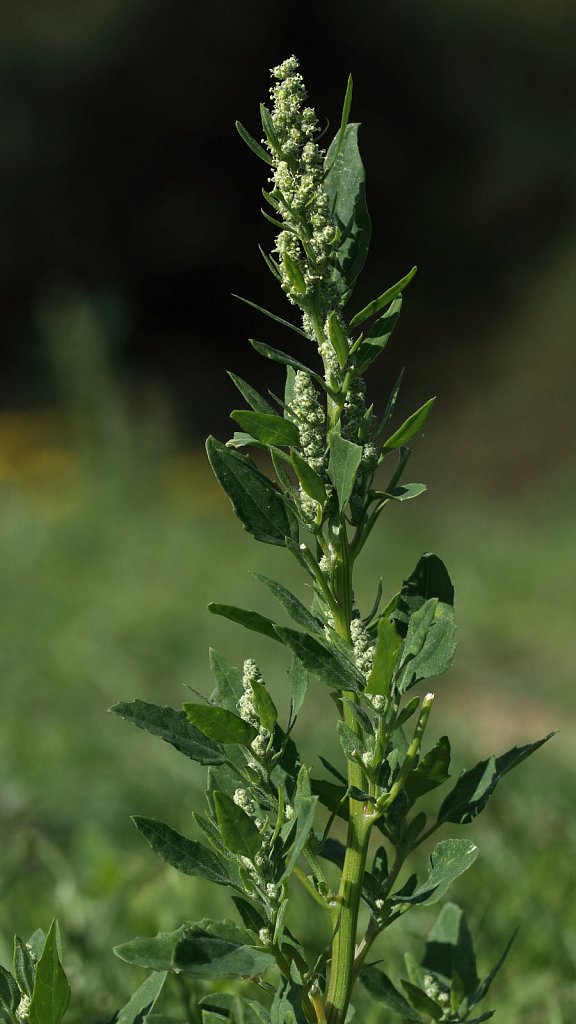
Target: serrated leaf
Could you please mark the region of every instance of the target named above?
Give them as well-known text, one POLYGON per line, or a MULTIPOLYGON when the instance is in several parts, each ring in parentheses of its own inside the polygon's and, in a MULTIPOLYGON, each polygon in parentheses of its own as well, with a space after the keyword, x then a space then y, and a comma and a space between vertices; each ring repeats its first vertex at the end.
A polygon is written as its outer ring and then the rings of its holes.
POLYGON ((296 623, 308 631, 317 634, 322 632, 322 624, 288 589, 278 582, 262 574, 255 572, 251 574, 265 585, 279 603, 296 623))
POLYGON ((344 298, 348 297, 365 262, 371 238, 371 223, 366 203, 365 173, 358 146, 358 123, 346 124, 344 132, 340 129, 327 151, 325 159, 326 176, 324 180, 324 189, 328 197, 329 208, 333 222, 339 230, 340 238, 337 247, 336 267, 333 273, 334 285, 344 298))
POLYGON ((384 315, 376 320, 356 351, 355 356, 356 376, 362 376, 369 367, 387 346, 401 311, 403 300, 399 297, 391 303, 389 308, 384 315))
POLYGON ((232 712, 226 709, 208 705, 198 705, 187 702, 182 706, 189 720, 209 738, 221 743, 236 743, 248 746, 259 732, 256 728, 232 712))
POLYGON ((211 602, 208 606, 208 610, 213 614, 226 618, 251 630, 266 636, 276 641, 278 640, 272 620, 256 612, 228 605, 211 602))
POLYGON ((291 454, 291 461, 299 482, 303 490, 321 506, 325 505, 327 498, 326 489, 323 481, 313 468, 300 456, 298 452, 294 451, 291 454))
POLYGON ((442 897, 454 880, 458 877, 472 865, 478 856, 478 847, 468 840, 458 839, 448 839, 438 843, 431 855, 430 862, 430 870, 427 878, 408 896, 400 896, 399 892, 393 896, 394 901, 422 905, 430 905, 436 903, 442 897))
POLYGON ((294 652, 305 667, 327 685, 335 689, 356 691, 361 688, 364 681, 356 667, 341 654, 325 647, 314 637, 280 626, 274 627, 281 641, 294 652))
POLYGON ((216 477, 231 501, 235 512, 248 532, 259 541, 284 547, 286 536, 297 542, 299 534, 298 523, 295 515, 276 486, 256 468, 249 458, 228 448, 210 436, 206 445, 209 460, 216 477))
POLYGON ((394 986, 385 974, 374 967, 365 967, 360 971, 360 980, 372 998, 380 1002, 388 1008, 402 1015, 405 1021, 422 1023, 422 1019, 419 1013, 415 1011, 394 986))
POLYGON ((335 432, 331 432, 329 436, 329 446, 330 452, 328 470, 328 474, 337 492, 340 512, 344 509, 351 496, 362 457, 362 447, 343 438, 335 432))
POLYGON ((442 736, 420 762, 418 766, 410 772, 406 780, 404 789, 412 804, 422 796, 441 785, 449 779, 449 768, 451 755, 450 742, 447 736, 442 736))
POLYGON ((376 645, 374 653, 373 666, 367 681, 366 693, 389 696, 392 679, 402 644, 402 638, 397 631, 395 624, 384 614, 379 621, 376 645))
POLYGON ((259 832, 253 821, 242 808, 235 804, 233 798, 221 791, 217 791, 213 794, 215 810, 218 822, 226 847, 234 853, 252 860, 260 850, 262 842, 259 832))
POLYGON ((297 426, 292 422, 274 413, 266 413, 249 410, 233 410, 230 415, 246 432, 262 443, 280 446, 293 446, 299 444, 299 432, 297 426))
POLYGON ((127 1004, 120 1010, 116 1020, 116 1024, 142 1024, 159 997, 167 975, 167 972, 153 972, 140 986, 132 996, 127 1004))
POLYGON ((112 706, 110 710, 125 720, 150 733, 160 737, 191 759, 205 765, 221 763, 225 758, 224 750, 195 727, 189 720, 184 712, 170 707, 159 706, 140 700, 129 702, 121 702, 112 706))
POLYGON ((141 816, 133 816, 132 820, 151 847, 167 864, 184 874, 205 879, 219 885, 229 885, 230 881, 225 865, 218 855, 196 841, 186 838, 166 824, 158 820, 141 816))
POLYGON ((371 317, 387 306, 400 295, 413 278, 417 271, 417 267, 413 267, 410 272, 396 283, 387 289, 377 298, 373 300, 353 317, 350 323, 350 327, 355 327, 371 317))
POLYGON ((390 452, 407 444, 415 435, 419 433, 427 420, 435 400, 434 396, 407 418, 404 422, 388 439, 382 447, 382 453, 390 452))
POLYGON ((59 959, 59 932, 57 920, 53 920, 47 935, 43 950, 36 968, 34 986, 29 1009, 29 1024, 59 1024, 68 1008, 71 992, 66 976, 59 959))
POLYGON ((438 815, 438 822, 451 822, 459 824, 468 824, 482 811, 501 778, 528 757, 552 737, 556 733, 551 733, 536 742, 519 747, 515 747, 496 758, 493 756, 486 760, 479 762, 473 769, 463 772, 441 806, 438 815))
POLYGON ((254 411, 263 413, 274 414, 274 410, 270 403, 253 388, 250 384, 234 373, 228 370, 228 375, 242 395, 254 411))

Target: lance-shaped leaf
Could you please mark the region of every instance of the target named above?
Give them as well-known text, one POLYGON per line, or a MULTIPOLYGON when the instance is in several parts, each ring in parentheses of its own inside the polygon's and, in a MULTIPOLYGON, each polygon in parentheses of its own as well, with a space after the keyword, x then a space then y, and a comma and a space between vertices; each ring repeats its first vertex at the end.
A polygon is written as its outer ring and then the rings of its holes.
POLYGON ((198 842, 185 837, 166 824, 158 820, 141 816, 133 816, 132 820, 151 847, 167 864, 184 874, 205 879, 219 885, 231 885, 224 862, 213 852, 198 842))
POLYGON ((350 327, 355 327, 371 317, 387 306, 400 296, 406 286, 410 283, 417 271, 417 267, 413 267, 410 272, 396 283, 387 289, 377 298, 371 302, 354 316, 350 322, 350 327))
POLYGON ((249 410, 233 410, 230 415, 246 432, 264 444, 270 444, 280 446, 293 446, 299 444, 299 432, 297 427, 294 423, 275 414, 266 413, 249 410))
POLYGON ((415 569, 408 579, 404 581, 393 617, 402 636, 406 636, 409 619, 417 611, 431 598, 436 598, 444 604, 453 605, 454 601, 454 589, 445 566, 438 556, 431 553, 425 553, 419 560, 415 569))
POLYGON ((337 249, 336 265, 333 275, 334 285, 344 298, 348 297, 365 262, 371 238, 371 223, 366 203, 365 173, 358 146, 358 123, 351 123, 337 133, 326 154, 325 160, 326 176, 324 182, 324 189, 327 195, 332 219, 340 233, 337 249))
POLYGON ((253 339, 249 339, 252 346, 259 354, 272 361, 307 373, 320 384, 324 387, 324 383, 321 377, 300 361, 288 354, 253 339))
POLYGON ((438 822, 451 822, 459 824, 468 824, 482 811, 501 778, 528 757, 552 737, 556 733, 552 732, 538 741, 519 747, 515 747, 498 757, 493 756, 486 760, 479 762, 474 768, 462 773, 454 787, 446 797, 440 808, 438 815, 438 822))
POLYGON ((366 967, 361 970, 360 979, 371 997, 393 1011, 402 1015, 405 1021, 416 1022, 422 1022, 422 1018, 398 991, 386 975, 374 967, 366 967))
POLYGON ((226 847, 234 853, 252 860, 261 849, 262 839, 254 822, 241 807, 234 803, 234 799, 222 791, 217 791, 213 794, 215 810, 219 825, 226 847))
POLYGON ((327 499, 326 489, 324 483, 321 478, 302 456, 294 450, 291 454, 291 461, 299 482, 306 493, 323 507, 327 499))
POLYGON ((382 453, 390 452, 407 444, 413 437, 419 433, 427 420, 435 401, 435 397, 433 397, 406 419, 402 425, 387 439, 382 448, 382 453))
POLYGON ((306 630, 317 634, 322 632, 322 624, 288 589, 278 582, 266 576, 259 573, 252 573, 256 578, 266 586, 279 603, 296 623, 306 630))
POLYGON ((208 610, 213 614, 221 616, 241 625, 250 630, 261 634, 276 641, 278 640, 272 620, 256 612, 228 605, 211 602, 208 606, 208 610))
POLYGON ((453 903, 447 903, 442 909, 427 939, 425 953, 422 963, 423 968, 439 978, 443 984, 450 988, 456 976, 459 980, 461 995, 469 1000, 477 990, 478 980, 472 938, 464 915, 461 909, 453 903))
POLYGON ((383 500, 388 500, 403 501, 410 500, 419 496, 427 490, 426 485, 421 483, 411 483, 400 485, 383 492, 376 492, 383 500))
POLYGON ((297 801, 294 808, 294 815, 295 827, 291 833, 291 845, 288 851, 288 856, 282 876, 282 880, 286 879, 293 871, 300 856, 308 842, 310 834, 313 828, 316 808, 319 798, 315 796, 306 796, 297 801))
POLYGON ((216 684, 216 690, 213 698, 217 704, 231 711, 236 711, 238 702, 244 692, 242 671, 232 664, 220 653, 211 647, 209 653, 210 665, 216 684))
POLYGON ((157 1001, 167 976, 167 972, 154 972, 144 981, 132 996, 127 1004, 120 1010, 116 1019, 116 1024, 140 1024, 145 1020, 157 1001))
POLYGON ((478 855, 478 847, 469 840, 457 839, 449 839, 438 843, 431 855, 430 862, 430 870, 427 878, 409 895, 394 894, 393 900, 397 902, 424 905, 430 905, 439 901, 452 883, 456 879, 473 864, 478 855))
POLYGON ((341 368, 345 367, 347 363, 350 351, 350 345, 346 334, 342 326, 337 312, 333 310, 328 317, 327 324, 329 338, 341 368))
MULTIPOLYGON (((232 293, 233 297, 238 299, 242 302, 261 313, 282 326, 292 330, 293 331, 308 340, 308 337, 304 331, 294 324, 275 314, 254 302, 244 297, 234 293, 232 293)), ((282 229, 286 228, 284 224, 282 224, 282 229)))
POLYGON ((340 512, 344 509, 351 496, 362 455, 362 447, 351 442, 332 431, 329 436, 329 444, 330 452, 328 470, 328 474, 337 492, 340 512))
POLYGON ((404 789, 406 794, 412 803, 422 796, 441 785, 450 778, 449 769, 451 754, 450 743, 447 736, 442 736, 420 762, 417 767, 410 772, 406 780, 404 789))
POLYGON ((281 640, 299 658, 303 665, 327 685, 340 690, 350 690, 354 691, 362 688, 364 680, 356 667, 346 658, 338 652, 326 648, 314 637, 294 631, 285 627, 276 626, 275 630, 281 640))
POLYGON ((403 300, 399 297, 391 303, 389 308, 384 315, 376 320, 356 351, 355 356, 356 376, 362 376, 369 367, 385 348, 388 343, 400 314, 403 300))
POLYGON ((0 965, 0 1017, 2 1020, 11 1019, 17 1008, 21 1000, 21 994, 18 985, 10 972, 0 965), (3 1011, 6 1011, 8 1018, 5 1017, 3 1011))
POLYGON ((278 713, 274 703, 269 693, 264 685, 258 681, 252 680, 251 687, 258 716, 261 726, 272 733, 278 717, 278 713))
POLYGON ((306 695, 309 681, 309 672, 297 657, 293 656, 288 670, 288 674, 292 688, 289 730, 291 728, 297 717, 306 695))
MULTIPOLYGON (((14 939, 13 968, 15 978, 22 993, 30 997, 32 996, 36 966, 36 961, 28 945, 25 943, 16 935, 14 939)), ((18 1002, 20 997, 18 993, 18 1002)), ((0 1000, 3 998, 0 994, 0 1000)))
POLYGON ((210 705, 198 705, 186 702, 183 706, 185 712, 189 720, 205 735, 219 743, 235 743, 248 746, 256 736, 258 732, 256 728, 232 712, 226 709, 210 705))
POLYGON ((515 931, 506 945, 503 952, 487 976, 482 981, 470 1001, 471 1005, 474 1005, 483 999, 487 993, 495 977, 505 961, 509 953, 516 936, 517 932, 515 931))
POLYGON ((262 413, 275 414, 273 408, 269 402, 262 396, 247 382, 237 375, 228 370, 228 375, 248 403, 254 411, 262 413))
POLYGON ((231 501, 235 512, 242 522, 246 530, 256 539, 266 543, 284 546, 286 536, 297 542, 299 533, 296 516, 287 504, 277 486, 259 471, 249 458, 226 447, 211 436, 206 446, 209 459, 215 475, 231 501))
POLYGON ((45 941, 44 947, 36 969, 34 985, 29 1011, 29 1024, 59 1024, 63 1017, 68 1007, 70 999, 70 987, 60 961, 59 952, 59 930, 57 921, 53 920, 45 941))
POLYGON ((414 1009, 425 1015, 425 1018, 430 1017, 436 1021, 440 1021, 444 1015, 443 1008, 437 1003, 422 989, 410 981, 402 980, 402 984, 407 994, 414 1009))
POLYGON ((193 976, 217 978, 259 975, 274 965, 275 961, 270 954, 253 946, 253 938, 250 932, 228 921, 217 922, 204 919, 196 923, 186 923, 172 933, 161 933, 152 938, 138 938, 116 947, 115 953, 126 962, 154 970, 177 970, 193 976))
POLYGON ((160 737, 193 760, 205 765, 221 763, 226 757, 221 746, 211 740, 191 723, 184 711, 174 709, 170 707, 160 706, 140 700, 129 702, 121 702, 112 706, 110 710, 125 720, 150 733, 160 737))
POLYGON ((378 631, 373 663, 373 667, 368 678, 366 692, 373 694, 378 694, 386 696, 390 693, 391 682, 402 644, 402 638, 397 631, 395 623, 383 614, 378 624, 378 631))
POLYGON ((235 124, 238 133, 247 146, 251 149, 253 153, 266 163, 272 165, 273 161, 270 155, 252 136, 242 124, 240 121, 236 121, 235 124))

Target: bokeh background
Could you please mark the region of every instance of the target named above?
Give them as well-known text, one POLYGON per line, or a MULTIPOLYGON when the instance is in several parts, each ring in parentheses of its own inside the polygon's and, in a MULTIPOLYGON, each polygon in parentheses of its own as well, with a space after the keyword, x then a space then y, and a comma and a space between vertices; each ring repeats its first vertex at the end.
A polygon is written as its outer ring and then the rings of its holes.
MULTIPOLYGON (((576 1016, 574 679, 576 580, 574 389, 576 369, 576 8, 567 0, 441 0, 273 3, 178 0, 2 0, 0 43, 0 540, 1 582, 0 849, 1 962, 7 963, 12 930, 24 935, 60 916, 74 995, 69 1021, 105 1024, 137 978, 110 953, 114 943, 163 928, 230 906, 222 894, 179 877, 143 849, 128 814, 160 815, 187 833, 201 798, 202 771, 105 712, 111 702, 139 697, 178 705, 190 686, 209 691, 207 647, 215 644, 232 660, 257 655, 281 704, 285 666, 277 652, 206 615, 210 598, 267 610, 250 568, 278 574, 304 597, 302 582, 278 552, 249 541, 207 471, 202 449, 205 433, 229 436, 228 410, 237 402, 225 368, 277 390, 281 379, 247 344, 248 335, 286 347, 282 331, 230 297, 236 291, 283 315, 290 312, 256 251, 271 235, 259 212, 262 168, 233 131, 237 117, 256 135, 258 102, 266 98, 270 66, 296 52, 317 111, 336 128, 347 74, 352 70, 374 231, 373 253, 354 297, 359 306, 418 263, 398 330, 372 381, 373 399, 382 401, 401 367, 407 366, 401 414, 438 393, 435 413, 413 458, 413 477, 429 482, 428 496, 387 516, 360 571, 359 598, 368 603, 380 573, 390 594, 425 550, 436 550, 449 564, 457 589, 460 647, 453 672, 437 683, 439 731, 453 730, 458 768, 559 727, 559 735, 503 785, 489 810, 468 832, 481 846, 481 859, 453 891, 476 927, 482 964, 489 967, 517 924, 521 927, 509 965, 493 989, 498 1018, 514 1024, 571 1024, 576 1016)), ((303 753, 315 760, 321 740, 335 753, 334 726, 316 694, 299 734, 303 753)), ((423 911, 386 939, 381 951, 398 977, 404 943, 417 953, 430 920, 423 911)), ((361 1009, 362 1021, 385 1024, 388 1016, 361 1009)))

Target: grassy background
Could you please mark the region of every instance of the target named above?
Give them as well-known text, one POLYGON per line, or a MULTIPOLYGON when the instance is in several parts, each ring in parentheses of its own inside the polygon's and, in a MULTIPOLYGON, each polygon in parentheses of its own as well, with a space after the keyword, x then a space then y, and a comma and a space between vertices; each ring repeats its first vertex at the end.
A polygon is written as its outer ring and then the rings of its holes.
MULTIPOLYGON (((210 690, 207 649, 212 644, 237 663, 250 654, 257 658, 281 707, 286 707, 283 651, 205 613, 211 598, 268 611, 268 596, 248 570, 278 576, 305 598, 302 578, 283 552, 250 541, 212 479, 201 451, 180 450, 162 417, 129 415, 94 345, 89 310, 79 304, 81 360, 68 350, 59 366, 69 388, 66 407, 38 415, 5 415, 0 422, 0 558, 2 565, 0 772, 2 939, 0 961, 7 963, 11 931, 26 935, 58 914, 65 934, 65 962, 74 989, 70 1023, 107 1021, 139 976, 114 958, 110 947, 131 936, 176 927, 182 919, 233 912, 226 893, 166 869, 144 847, 128 818, 131 812, 160 817, 190 833, 190 811, 202 805, 203 771, 169 748, 106 713, 112 702, 138 697, 179 706, 189 687, 210 690), (93 382, 90 417, 82 415, 81 393, 93 382)), ((466 831, 482 848, 478 863, 452 890, 476 928, 481 966, 489 969, 515 926, 521 926, 513 953, 490 1002, 513 1024, 569 1024, 576 1010, 576 903, 573 880, 576 827, 573 810, 576 763, 573 740, 574 608, 576 604, 576 529, 573 515, 574 475, 556 464, 522 487, 504 485, 505 453, 492 474, 482 460, 480 414, 463 418, 454 403, 429 426, 427 442, 414 455, 414 478, 432 481, 430 494, 404 508, 393 508, 383 519, 359 568, 357 598, 365 609, 382 574, 385 595, 393 593, 424 550, 435 550, 446 560, 456 585, 459 647, 453 671, 437 682, 432 731, 452 733, 457 769, 558 728, 555 739, 505 781, 486 813, 466 831), (469 459, 475 451, 479 476, 470 476, 469 459)), ((320 748, 338 764, 332 704, 320 686, 312 692, 297 733, 302 755, 316 765, 320 748)), ((397 978, 405 945, 418 952, 432 917, 416 910, 382 941, 382 953, 397 978)), ((294 900, 293 919, 306 915, 312 945, 323 931, 305 895, 294 900)), ((361 1021, 384 1024, 388 1015, 360 1007, 361 1021)), ((510 422, 502 436, 517 432, 515 451, 522 448, 523 433, 510 422)), ((499 409, 497 392, 491 396, 492 414, 499 409)))

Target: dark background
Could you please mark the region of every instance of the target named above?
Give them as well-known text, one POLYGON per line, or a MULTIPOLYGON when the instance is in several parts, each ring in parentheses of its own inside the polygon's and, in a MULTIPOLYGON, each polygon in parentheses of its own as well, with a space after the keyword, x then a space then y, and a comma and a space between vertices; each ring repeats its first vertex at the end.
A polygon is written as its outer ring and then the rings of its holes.
MULTIPOLYGON (((511 346, 524 389, 543 381, 554 341, 538 332, 528 356, 532 370, 527 381, 518 322, 567 250, 573 268, 575 201, 576 8, 566 0, 502 0, 279 3, 167 0, 24 0, 3 6, 0 42, 0 339, 2 362, 0 401, 4 409, 21 410, 59 402, 61 386, 38 324, 38 307, 63 288, 81 289, 112 312, 109 340, 112 369, 136 400, 152 390, 170 396, 180 434, 188 441, 219 427, 234 391, 221 374, 224 365, 259 380, 262 368, 245 342, 249 333, 273 343, 281 338, 273 326, 229 297, 238 291, 285 315, 289 310, 257 253, 257 241, 269 247, 272 229, 258 215, 265 170, 235 135, 236 117, 258 136, 257 103, 267 97, 270 67, 294 51, 299 56, 314 107, 336 130, 348 69, 354 74, 353 118, 363 122, 362 143, 374 231, 373 251, 353 304, 369 299, 417 263, 421 270, 409 293, 400 340, 390 357, 389 372, 407 362, 409 387, 418 392, 428 380, 448 404, 503 369, 492 362, 503 345, 511 346)), ((567 366, 549 386, 545 404, 568 415, 567 366)), ((560 297, 572 295, 572 277, 560 297)))

